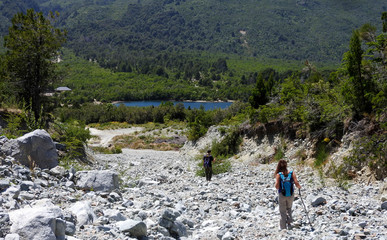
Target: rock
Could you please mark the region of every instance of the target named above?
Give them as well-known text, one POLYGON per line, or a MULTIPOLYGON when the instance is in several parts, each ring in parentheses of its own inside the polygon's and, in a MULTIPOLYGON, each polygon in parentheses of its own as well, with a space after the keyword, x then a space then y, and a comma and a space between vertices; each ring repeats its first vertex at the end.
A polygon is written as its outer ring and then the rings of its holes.
POLYGON ((28 207, 18 210, 9 212, 10 222, 12 223, 11 227, 10 232, 18 234, 22 239, 39 240, 43 239, 52 240, 56 240, 65 239, 65 225, 62 219, 63 216, 60 208, 55 206, 47 207, 35 206, 32 208, 28 207))
POLYGON ((95 170, 93 171, 84 171, 76 172, 75 177, 76 175, 76 187, 77 187, 84 190, 103 191, 111 191, 115 189, 119 188, 119 181, 118 174, 115 172, 109 170, 105 170, 97 171, 99 170, 95 170))
POLYGON ((60 151, 66 151, 66 145, 61 143, 55 142, 54 141, 55 147, 56 149, 60 151))
POLYGON ((381 209, 386 210, 387 210, 387 200, 385 203, 384 201, 381 205, 381 209))
POLYGON ((0 179, 0 191, 2 191, 6 189, 10 186, 10 180, 8 179, 0 179))
POLYGON ((67 235, 73 236, 74 235, 76 231, 76 227, 74 223, 72 222, 66 221, 65 224, 66 224, 65 233, 67 235))
POLYGON ((57 166, 51 169, 50 170, 50 174, 55 176, 62 177, 65 175, 66 171, 67 170, 63 167, 61 166, 57 166))
POLYGON ((233 240, 234 238, 234 237, 231 232, 226 232, 222 237, 221 239, 224 240, 233 240))
POLYGON ((120 213, 121 212, 117 210, 107 209, 103 211, 104 216, 108 218, 109 220, 120 221, 125 221, 126 219, 126 217, 120 213))
POLYGON ((139 180, 138 185, 138 187, 142 187, 146 185, 158 185, 159 183, 159 182, 151 180, 152 179, 145 178, 147 179, 143 179, 139 180))
POLYGON ((5 136, 3 135, 1 136, 0 137, 0 146, 1 146, 8 141, 10 140, 5 136))
POLYGON ((5 240, 20 240, 20 236, 17 234, 7 234, 5 238, 5 240))
POLYGON ((49 134, 44 130, 35 130, 35 131, 28 133, 25 135, 16 139, 9 140, 2 145, 0 149, 7 155, 15 158, 15 160, 28 167, 33 168, 36 166, 43 169, 56 167, 58 164, 58 155, 56 151, 55 146, 49 134))
POLYGON ((34 182, 30 181, 23 181, 20 185, 20 190, 23 191, 29 191, 29 190, 34 188, 35 187, 34 182))
POLYGON ((321 206, 326 204, 326 199, 322 197, 318 197, 318 198, 313 201, 312 201, 311 205, 314 207, 321 206))
POLYGON ((13 199, 17 199, 19 197, 20 193, 20 186, 12 186, 8 188, 3 194, 4 196, 8 196, 13 199))
POLYGON ((119 222, 115 225, 118 227, 121 232, 129 232, 131 236, 139 238, 140 237, 145 237, 147 233, 147 228, 145 223, 140 221, 136 221, 131 219, 128 220, 119 222))
POLYGON ((174 236, 182 237, 187 236, 187 232, 186 228, 183 223, 182 223, 178 221, 174 221, 172 225, 169 231, 170 231, 171 235, 174 236))
POLYGON ((79 201, 81 202, 76 202, 73 206, 69 208, 69 211, 76 215, 77 219, 77 225, 85 225, 92 224, 97 218, 90 204, 90 202, 86 201, 79 201))
POLYGON ((366 222, 362 222, 358 224, 360 225, 359 226, 364 229, 367 225, 367 223, 366 222))

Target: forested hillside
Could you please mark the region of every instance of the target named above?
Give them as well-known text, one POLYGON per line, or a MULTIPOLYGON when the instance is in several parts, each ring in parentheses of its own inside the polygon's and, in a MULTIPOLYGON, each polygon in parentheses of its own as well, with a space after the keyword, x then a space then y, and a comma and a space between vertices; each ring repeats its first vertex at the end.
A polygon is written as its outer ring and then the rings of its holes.
POLYGON ((367 1, 363 0, 352 1, 348 0, 339 1, 327 0, 282 0, 278 1, 266 0, 200 0, 70 0, 66 1, 54 0, 1 0, 0 5, 0 20, 1 35, 5 35, 12 16, 18 11, 24 11, 31 7, 45 12, 57 10, 61 14, 57 26, 68 30, 67 46, 74 50, 77 55, 90 59, 96 59, 102 66, 115 68, 121 71, 130 71, 134 68, 141 68, 142 72, 147 72, 154 64, 170 68, 180 68, 182 63, 175 61, 178 57, 188 54, 234 54, 242 56, 295 60, 338 63, 347 49, 347 42, 353 30, 368 22, 379 23, 381 13, 387 10, 387 3, 382 0, 367 1))

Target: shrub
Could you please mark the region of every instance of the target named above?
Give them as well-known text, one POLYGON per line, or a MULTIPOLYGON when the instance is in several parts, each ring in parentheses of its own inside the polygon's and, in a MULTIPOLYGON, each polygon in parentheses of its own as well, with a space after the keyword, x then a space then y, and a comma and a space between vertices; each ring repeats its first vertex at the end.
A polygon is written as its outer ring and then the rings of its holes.
POLYGON ((239 147, 242 141, 239 131, 236 127, 229 132, 229 134, 224 137, 222 141, 218 142, 214 142, 212 146, 212 153, 216 156, 222 157, 223 158, 227 158, 234 155, 235 154, 239 151, 239 147))
POLYGON ((92 149, 97 152, 104 154, 118 154, 122 153, 122 149, 119 147, 115 146, 111 148, 103 147, 93 147, 92 149))
POLYGON ((277 161, 278 161, 284 158, 285 156, 285 154, 282 146, 280 146, 280 147, 276 149, 274 156, 274 160, 277 161))
POLYGON ((319 167, 325 162, 329 155, 329 151, 328 149, 327 142, 323 141, 319 142, 318 142, 316 146, 315 159, 314 165, 315 167, 319 167))
POLYGON ((85 160, 84 146, 91 137, 89 129, 85 129, 85 124, 81 123, 77 121, 69 121, 64 123, 60 122, 53 122, 51 130, 50 128, 52 138, 56 141, 64 144, 66 147, 67 156, 61 160, 65 161, 69 161, 70 159, 74 159, 85 160))
MULTIPOLYGON (((216 161, 212 163, 213 176, 214 175, 221 174, 223 173, 230 172, 232 168, 231 163, 229 160, 219 160, 217 159, 216 161)), ((205 172, 203 167, 203 163, 202 161, 198 161, 200 162, 196 165, 200 168, 196 171, 196 175, 199 176, 203 177, 205 176, 205 172)))
POLYGON ((350 156, 345 158, 345 163, 358 170, 368 165, 373 172, 375 173, 375 177, 379 180, 383 179, 387 173, 387 135, 382 133, 383 134, 374 134, 370 136, 366 136, 361 138, 354 143, 354 147, 351 152, 350 156))

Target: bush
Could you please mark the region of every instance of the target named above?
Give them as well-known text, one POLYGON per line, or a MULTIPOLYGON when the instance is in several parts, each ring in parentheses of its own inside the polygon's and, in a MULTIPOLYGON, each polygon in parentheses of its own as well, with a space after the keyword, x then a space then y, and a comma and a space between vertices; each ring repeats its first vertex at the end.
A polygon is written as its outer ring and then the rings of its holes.
POLYGON ((214 142, 212 146, 212 153, 216 156, 222 157, 223 158, 227 158, 234 155, 235 154, 239 151, 239 147, 242 141, 239 131, 236 127, 230 131, 228 135, 226 135, 222 141, 218 143, 219 142, 214 142))
MULTIPOLYGON (((213 176, 214 175, 221 174, 223 173, 230 172, 232 168, 231 163, 229 160, 219 160, 217 159, 216 161, 212 163, 213 176)), ((200 168, 196 171, 196 175, 202 177, 206 176, 205 175, 205 173, 202 160, 196 165, 200 168)))
POLYGON ((85 129, 85 124, 81 123, 77 121, 69 121, 64 123, 60 122, 54 122, 51 129, 50 129, 53 140, 61 143, 65 145, 66 147, 67 156, 62 160, 66 161, 76 159, 85 160, 84 146, 91 137, 89 129, 85 129))
POLYGON ((274 160, 277 161, 278 161, 284 158, 285 157, 285 153, 284 152, 283 147, 280 147, 276 149, 274 156, 274 160))
POLYGON ((315 167, 319 167, 325 162, 329 155, 328 147, 326 142, 324 141, 320 141, 322 142, 318 142, 316 147, 315 160, 314 165, 315 167))
POLYGON ((118 154, 122 153, 122 149, 119 147, 113 146, 115 147, 110 148, 104 147, 93 147, 92 149, 97 152, 104 154, 118 154))
POLYGON ((375 174, 376 179, 381 180, 386 176, 387 172, 387 135, 382 133, 383 134, 374 134, 371 136, 366 136, 361 138, 354 143, 354 147, 349 157, 345 158, 345 163, 357 170, 359 170, 368 165, 375 174))

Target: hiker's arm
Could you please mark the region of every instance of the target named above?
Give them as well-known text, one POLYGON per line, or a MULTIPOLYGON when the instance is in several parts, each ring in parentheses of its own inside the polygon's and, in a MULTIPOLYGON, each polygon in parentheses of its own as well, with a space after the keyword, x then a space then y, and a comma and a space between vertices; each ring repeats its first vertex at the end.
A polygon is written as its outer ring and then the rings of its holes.
POLYGON ((279 189, 280 187, 280 178, 279 174, 276 174, 276 181, 275 185, 276 189, 279 189))
POLYGON ((297 188, 301 189, 301 187, 295 174, 294 172, 293 175, 294 182, 297 188))

